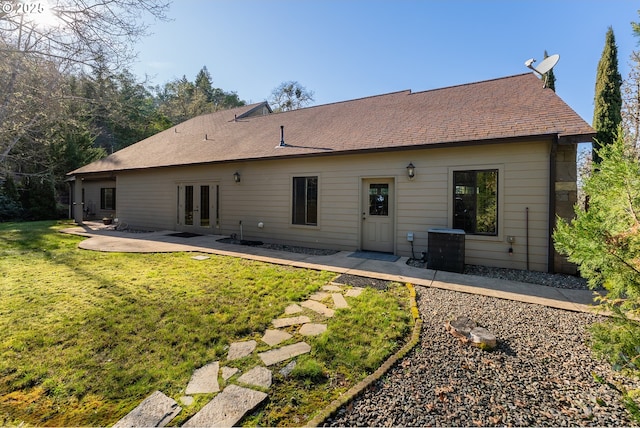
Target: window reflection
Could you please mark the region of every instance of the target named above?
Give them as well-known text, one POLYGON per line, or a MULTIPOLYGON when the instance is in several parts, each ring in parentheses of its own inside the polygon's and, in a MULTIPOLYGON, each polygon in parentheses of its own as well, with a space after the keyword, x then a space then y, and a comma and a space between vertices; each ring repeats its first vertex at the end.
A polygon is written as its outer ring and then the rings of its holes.
POLYGON ((389 184, 370 184, 369 189, 369 215, 382 216, 388 216, 389 191, 389 184))

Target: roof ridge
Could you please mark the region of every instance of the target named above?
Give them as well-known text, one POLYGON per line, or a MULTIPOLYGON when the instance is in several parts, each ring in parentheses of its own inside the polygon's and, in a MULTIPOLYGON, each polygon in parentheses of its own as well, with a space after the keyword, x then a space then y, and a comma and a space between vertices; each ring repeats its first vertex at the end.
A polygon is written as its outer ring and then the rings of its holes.
POLYGON ((353 102, 369 99, 394 95, 405 93, 410 94, 412 93, 411 89, 402 90, 386 93, 373 95, 357 98, 345 100, 330 102, 325 104, 321 104, 312 106, 304 107, 292 110, 275 112, 272 114, 280 114, 291 113, 291 112, 307 110, 315 108, 330 106, 339 104, 343 104, 353 102))
POLYGON ((576 136, 570 141, 578 142, 591 140, 594 130, 556 94, 543 90, 538 78, 532 72, 414 93, 405 90, 341 101, 276 114, 258 115, 233 123, 234 113, 239 114, 265 104, 261 102, 190 119, 123 149, 106 158, 71 172, 80 174, 170 166, 306 156, 353 153, 357 151, 420 149, 431 147, 450 147, 457 144, 484 144, 491 141, 514 141, 541 135, 576 136), (288 150, 276 150, 279 126, 288 126, 288 150), (423 94, 414 98, 406 95, 423 94))
POLYGON ((473 86, 487 83, 502 80, 512 79, 513 78, 526 76, 533 73, 523 73, 519 74, 494 78, 481 81, 474 82, 470 82, 443 87, 428 89, 422 91, 412 92, 411 95, 423 94, 426 93, 440 91, 469 86, 473 86))
POLYGON ((388 96, 397 95, 404 93, 408 95, 414 95, 457 88, 461 87, 477 85, 496 81, 509 79, 526 76, 533 73, 523 73, 507 76, 498 77, 481 81, 463 83, 444 87, 428 89, 421 91, 417 91, 415 92, 410 89, 401 90, 351 99, 331 102, 312 106, 304 107, 298 109, 285 111, 275 112, 272 114, 283 114, 298 111, 347 103, 388 96))

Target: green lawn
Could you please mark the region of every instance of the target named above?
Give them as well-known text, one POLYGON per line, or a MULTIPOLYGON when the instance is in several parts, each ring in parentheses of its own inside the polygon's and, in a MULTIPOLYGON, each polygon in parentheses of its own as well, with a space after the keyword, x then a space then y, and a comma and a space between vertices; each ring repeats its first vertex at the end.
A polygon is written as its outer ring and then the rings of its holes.
MULTIPOLYGON (((56 232, 65 225, 52 222, 0 223, 0 418, 0 425, 20 424, 70 426, 112 425, 156 389, 176 399, 180 398, 193 371, 206 363, 225 359, 227 346, 234 341, 260 338, 272 319, 281 315, 288 304, 301 301, 333 278, 333 273, 280 266, 241 259, 213 255, 205 261, 192 260, 194 253, 150 254, 101 253, 77 249, 80 238, 56 232)), ((325 405, 376 368, 402 344, 411 327, 407 288, 399 284, 385 293, 369 289, 357 299, 349 310, 339 311, 329 322, 329 333, 308 340, 314 351, 300 360, 297 369, 286 379, 275 371, 269 401, 244 421, 250 425, 301 425, 325 405)), ((202 397, 183 411, 176 423, 180 424, 203 405, 209 397, 202 397)), ((235 363, 240 367, 251 364, 253 356, 235 363)))

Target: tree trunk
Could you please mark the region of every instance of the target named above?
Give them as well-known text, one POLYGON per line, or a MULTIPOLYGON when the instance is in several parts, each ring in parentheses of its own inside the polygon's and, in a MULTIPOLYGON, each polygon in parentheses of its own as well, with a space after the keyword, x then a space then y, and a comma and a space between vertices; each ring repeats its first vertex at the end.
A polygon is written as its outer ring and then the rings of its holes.
POLYGON ((458 316, 456 319, 448 321, 445 325, 445 329, 451 334, 462 342, 471 344, 482 349, 492 349, 496 347, 497 343, 496 336, 483 327, 478 327, 476 323, 467 316, 458 316))

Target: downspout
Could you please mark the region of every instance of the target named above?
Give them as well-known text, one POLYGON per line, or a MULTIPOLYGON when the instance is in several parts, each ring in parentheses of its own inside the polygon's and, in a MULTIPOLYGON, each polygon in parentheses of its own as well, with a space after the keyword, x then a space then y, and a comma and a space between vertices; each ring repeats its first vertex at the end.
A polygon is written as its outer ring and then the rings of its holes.
POLYGON ((555 267, 555 247, 553 241, 553 232, 555 227, 556 211, 556 180, 557 156, 558 136, 557 134, 552 138, 549 162, 549 181, 548 228, 548 260, 547 264, 549 273, 554 273, 555 267))
POLYGON ((526 239, 526 269, 528 272, 530 268, 530 264, 529 260, 530 256, 529 245, 529 207, 526 207, 525 214, 526 239))

